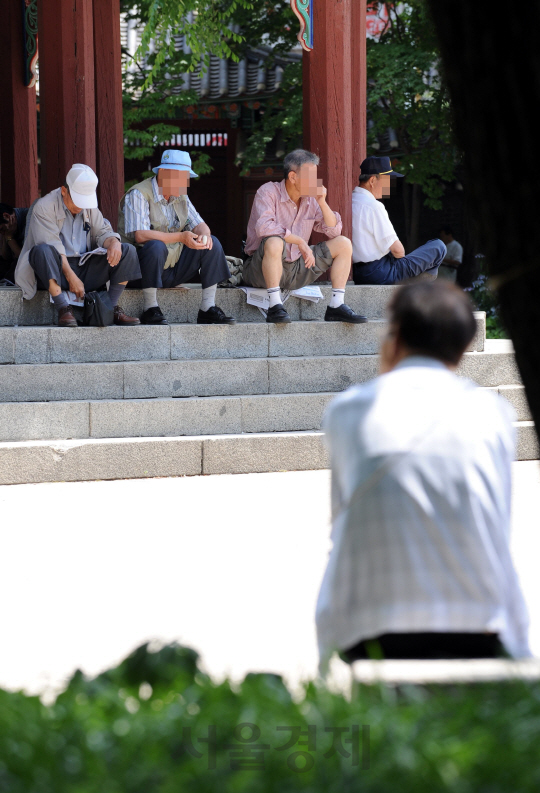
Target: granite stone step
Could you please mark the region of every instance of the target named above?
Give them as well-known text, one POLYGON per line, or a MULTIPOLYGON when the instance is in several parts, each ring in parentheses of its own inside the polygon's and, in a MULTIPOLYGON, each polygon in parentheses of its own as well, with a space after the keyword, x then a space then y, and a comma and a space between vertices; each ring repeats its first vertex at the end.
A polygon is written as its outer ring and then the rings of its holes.
MULTIPOLYGON (((11 326, 46 325, 57 324, 56 313, 47 292, 39 291, 31 301, 22 301, 22 292, 18 289, 0 287, 0 326, 11 326)), ((200 284, 191 284, 187 290, 179 289, 166 289, 158 290, 158 302, 170 323, 196 323, 200 302, 200 284)), ((387 304, 396 286, 360 286, 348 285, 346 293, 346 302, 356 311, 372 319, 385 318, 387 304)), ((246 294, 239 289, 219 287, 217 294, 217 304, 221 306, 225 312, 234 316, 240 322, 264 322, 265 319, 257 307, 246 304, 246 294)), ((320 286, 324 298, 317 304, 291 296, 286 303, 287 309, 293 320, 306 320, 323 319, 325 311, 331 295, 331 286, 320 286)), ((126 289, 120 302, 128 314, 140 316, 143 309, 142 291, 126 289)))
MULTIPOLYGON (((301 321, 279 326, 263 323, 242 323, 232 326, 223 325, 201 326, 186 324, 175 324, 167 326, 149 326, 92 328, 88 327, 69 328, 49 327, 0 327, 0 364, 82 363, 166 360, 198 360, 215 359, 376 354, 387 324, 382 320, 374 320, 364 324, 332 323, 321 321, 301 321)), ((468 350, 483 351, 485 339, 485 312, 477 312, 478 331, 468 350)))
MULTIPOLYGON (((353 355, 307 357, 231 358, 205 360, 143 361, 138 362, 21 364, 0 366, 0 402, 35 402, 114 399, 147 399, 161 397, 217 396, 338 392, 353 384, 367 381, 378 374, 378 355, 353 355)), ((458 371, 481 386, 494 387, 519 384, 520 380, 512 351, 490 352, 466 352, 458 371)))
MULTIPOLYGON (((161 438, 91 439, 59 441, 28 441, 16 443, 0 443, 0 484, 14 484, 38 482, 75 481, 211 474, 225 474, 323 469, 329 465, 320 432, 238 434, 161 438)), ((518 423, 518 460, 538 459, 539 453, 533 422, 518 423)))
MULTIPOLYGON (((248 396, 167 398, 120 400, 3 403, 0 410, 0 442, 100 438, 122 438, 304 431, 320 429, 324 411, 336 393, 318 393, 272 394, 248 396)), ((517 421, 529 421, 531 416, 522 386, 504 386, 493 389, 506 397, 515 408, 517 421)))

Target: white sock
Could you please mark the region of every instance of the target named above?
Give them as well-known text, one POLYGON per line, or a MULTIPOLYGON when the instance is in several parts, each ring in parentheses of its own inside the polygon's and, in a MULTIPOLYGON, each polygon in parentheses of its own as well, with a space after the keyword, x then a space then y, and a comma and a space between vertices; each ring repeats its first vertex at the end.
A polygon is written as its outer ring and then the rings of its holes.
POLYGON ((141 291, 143 292, 144 308, 144 312, 150 308, 158 306, 157 297, 157 288, 145 288, 141 291))
POLYGON ((202 297, 200 309, 204 312, 215 305, 215 299, 217 288, 217 283, 215 285, 202 289, 202 297))
POLYGON ((278 304, 282 303, 282 299, 281 294, 280 287, 276 287, 274 288, 267 289, 268 296, 270 302, 269 307, 272 307, 278 304))
POLYGON ((333 308, 337 308, 343 304, 344 300, 345 290, 343 289, 332 289, 332 296, 329 305, 329 307, 333 308))

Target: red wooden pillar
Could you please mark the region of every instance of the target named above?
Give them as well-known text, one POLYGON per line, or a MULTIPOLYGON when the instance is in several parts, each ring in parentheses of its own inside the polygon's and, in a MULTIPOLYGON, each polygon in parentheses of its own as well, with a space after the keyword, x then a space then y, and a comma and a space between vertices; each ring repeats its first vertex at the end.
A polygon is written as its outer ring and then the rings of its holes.
POLYGON ((0 117, 0 150, 1 200, 18 207, 29 206, 38 196, 37 112, 35 88, 27 88, 24 83, 25 63, 22 8, 20 0, 3 0, 0 30, 0 72, 2 83, 2 101, 0 117))
POLYGON ((119 201, 124 191, 123 114, 122 107, 122 75, 120 29, 120 0, 93 0, 94 14, 95 67, 96 156, 97 162, 97 173, 99 178, 98 195, 101 211, 116 228, 119 201))
POLYGON ((317 0, 313 4, 314 45, 312 51, 303 53, 304 117, 304 147, 318 154, 321 159, 320 174, 328 190, 328 204, 342 215, 343 234, 350 237, 352 230, 352 189, 357 183, 360 163, 365 156, 366 134, 366 81, 365 36, 366 0, 317 0))
POLYGON ((67 173, 74 163, 83 163, 96 169, 95 142, 94 41, 93 30, 93 0, 39 0, 40 86, 40 109, 42 176, 42 195, 62 185, 67 173))

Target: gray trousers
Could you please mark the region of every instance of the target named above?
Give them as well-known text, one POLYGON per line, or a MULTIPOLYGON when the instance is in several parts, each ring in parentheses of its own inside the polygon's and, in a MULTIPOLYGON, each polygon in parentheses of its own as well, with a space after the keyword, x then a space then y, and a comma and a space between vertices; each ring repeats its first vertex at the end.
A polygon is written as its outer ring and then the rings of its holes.
MULTIPOLYGON (((109 280, 112 286, 137 278, 141 275, 137 253, 133 245, 127 244, 122 244, 122 255, 118 264, 113 267, 109 264, 105 255, 94 255, 88 258, 82 266, 78 265, 79 257, 68 257, 68 261, 72 269, 84 285, 86 291, 93 291, 102 288, 109 280)), ((60 254, 53 246, 46 244, 39 244, 30 250, 29 258, 30 264, 36 275, 39 289, 49 290, 49 280, 54 279, 64 292, 69 290, 69 285, 62 271, 62 263, 60 254)))

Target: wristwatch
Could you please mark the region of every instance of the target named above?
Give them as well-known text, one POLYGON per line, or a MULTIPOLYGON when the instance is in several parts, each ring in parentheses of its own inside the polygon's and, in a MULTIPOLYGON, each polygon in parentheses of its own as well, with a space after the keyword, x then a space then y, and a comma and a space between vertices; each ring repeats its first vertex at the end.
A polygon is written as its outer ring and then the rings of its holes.
POLYGON ((5 237, 5 240, 8 242, 13 240, 13 238, 11 237, 5 237))

